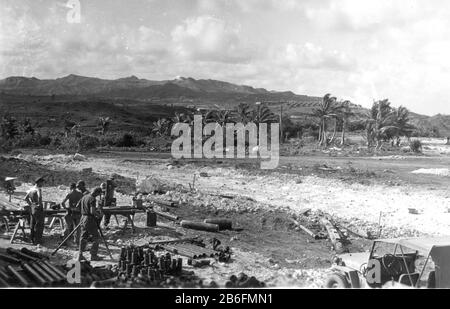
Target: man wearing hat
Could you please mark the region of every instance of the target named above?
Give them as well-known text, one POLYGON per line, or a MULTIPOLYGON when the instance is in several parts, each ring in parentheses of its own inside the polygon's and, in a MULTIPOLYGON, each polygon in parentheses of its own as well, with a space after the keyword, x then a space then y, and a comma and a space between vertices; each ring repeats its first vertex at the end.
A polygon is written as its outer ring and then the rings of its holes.
MULTIPOLYGON (((65 199, 60 204, 68 211, 64 218, 66 223, 66 228, 64 232, 64 237, 70 234, 73 230, 79 223, 81 216, 78 207, 77 209, 78 203, 82 198, 83 194, 77 190, 75 182, 70 185, 70 192, 66 195, 65 199), (66 202, 68 202, 68 206, 66 208, 66 202)), ((78 231, 74 236, 74 242, 78 244, 79 236, 78 231)))
POLYGON ((81 180, 77 182, 76 187, 83 195, 85 195, 89 194, 89 192, 86 188, 86 186, 84 181, 81 180))
POLYGON ((96 199, 102 192, 102 188, 95 188, 92 193, 83 196, 79 203, 80 205, 81 217, 80 224, 81 222, 80 242, 78 260, 84 260, 83 254, 82 254, 86 247, 90 236, 93 242, 92 246, 90 250, 91 256, 91 261, 98 261, 103 259, 98 256, 98 251, 100 236, 98 228, 98 218, 101 218, 101 213, 97 207, 96 203, 96 199))
POLYGON ((27 202, 31 209, 30 221, 31 239, 32 243, 36 245, 42 243, 42 237, 44 229, 44 222, 45 218, 44 214, 42 194, 42 189, 44 182, 44 177, 39 177, 34 180, 35 186, 28 191, 25 197, 25 201, 27 202))

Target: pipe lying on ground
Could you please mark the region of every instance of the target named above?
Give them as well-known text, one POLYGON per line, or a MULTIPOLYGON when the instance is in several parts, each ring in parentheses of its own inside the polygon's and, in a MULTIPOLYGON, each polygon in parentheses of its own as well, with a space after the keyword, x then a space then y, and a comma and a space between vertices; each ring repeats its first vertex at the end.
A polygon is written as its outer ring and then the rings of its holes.
POLYGON ((56 280, 41 267, 36 263, 32 263, 34 264, 30 264, 30 268, 31 266, 37 273, 41 275, 41 277, 45 279, 50 285, 56 282, 58 280, 56 280))
POLYGON ((38 259, 49 259, 49 257, 43 254, 36 252, 30 250, 24 247, 19 250, 23 253, 28 255, 29 256, 34 257, 38 259))
POLYGON ((23 270, 41 286, 48 286, 49 284, 36 270, 29 265, 23 262, 21 266, 23 270))
POLYGON ((11 279, 11 277, 3 270, 3 266, 1 270, 0 268, 0 278, 1 278, 5 280, 10 281, 11 279))
POLYGON ((212 232, 219 232, 219 226, 216 224, 212 224, 201 222, 196 222, 184 220, 182 220, 180 224, 183 228, 185 228, 197 230, 212 232))
POLYGON ((19 283, 21 286, 25 287, 29 287, 30 285, 30 283, 16 270, 10 265, 9 266, 8 264, 7 269, 12 275, 19 283))
POLYGON ((43 269, 57 282, 61 282, 66 280, 66 278, 61 278, 55 271, 51 269, 47 266, 45 264, 41 263, 38 262, 37 264, 43 269))
POLYGON ((6 288, 11 286, 6 282, 6 281, 1 278, 0 279, 0 287, 6 288))
POLYGON ((153 212, 157 214, 157 215, 165 218, 172 221, 176 221, 179 220, 179 217, 168 213, 156 211, 154 209, 153 212))
POLYGON ((232 230, 232 221, 228 219, 205 219, 203 223, 216 224, 219 226, 219 230, 232 230))
POLYGON ((7 248, 7 253, 16 256, 18 259, 32 261, 37 261, 38 259, 34 257, 17 250, 12 248, 7 248))
POLYGON ((65 274, 55 266, 51 264, 47 261, 42 261, 41 263, 45 265, 54 271, 61 279, 61 280, 65 280, 67 279, 67 275, 65 274))
POLYGON ((20 264, 20 260, 14 257, 8 255, 2 254, 0 254, 0 260, 6 261, 6 262, 14 264, 20 264))
POLYGON ((173 253, 180 255, 185 256, 192 259, 197 258, 197 255, 194 253, 183 249, 175 248, 177 247, 168 246, 164 246, 164 249, 173 253))

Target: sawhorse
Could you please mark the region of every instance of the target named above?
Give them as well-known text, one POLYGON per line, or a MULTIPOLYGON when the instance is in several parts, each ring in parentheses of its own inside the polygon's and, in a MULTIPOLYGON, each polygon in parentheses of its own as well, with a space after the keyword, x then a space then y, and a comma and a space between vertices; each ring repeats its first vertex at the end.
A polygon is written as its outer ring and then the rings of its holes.
POLYGON ((12 235, 10 240, 10 244, 13 244, 16 237, 17 237, 17 233, 21 230, 25 239, 27 239, 27 236, 25 230, 25 220, 24 218, 20 218, 14 229, 13 235, 12 235))
POLYGON ((123 231, 125 231, 127 229, 129 222, 130 224, 132 229, 132 233, 135 233, 135 231, 134 218, 132 218, 132 215, 123 215, 126 219, 125 223, 123 227, 123 231))
POLYGON ((9 223, 7 219, 8 218, 2 217, 0 219, 1 223, 0 224, 2 224, 4 226, 6 234, 7 232, 8 234, 10 230, 9 226, 9 223))
POLYGON ((51 221, 49 226, 47 227, 50 229, 52 229, 56 222, 57 220, 59 224, 61 230, 64 230, 65 226, 64 219, 62 216, 54 216, 51 221))

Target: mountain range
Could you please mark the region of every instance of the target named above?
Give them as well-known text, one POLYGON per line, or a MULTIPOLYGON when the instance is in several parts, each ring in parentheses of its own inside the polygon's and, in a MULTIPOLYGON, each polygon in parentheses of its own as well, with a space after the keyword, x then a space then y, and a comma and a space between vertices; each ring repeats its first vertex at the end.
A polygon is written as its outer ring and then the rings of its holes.
POLYGON ((65 77, 54 79, 38 79, 34 77, 9 77, 0 81, 0 91, 17 94, 28 95, 46 96, 57 95, 106 95, 111 94, 118 95, 123 91, 126 95, 128 90, 131 90, 149 94, 158 93, 157 89, 166 89, 180 92, 183 91, 188 95, 194 92, 203 93, 222 93, 245 94, 266 94, 271 93, 264 89, 258 89, 248 86, 242 86, 215 80, 196 80, 192 78, 186 78, 182 77, 172 80, 156 81, 144 79, 140 79, 134 76, 112 80, 80 76, 72 74, 65 77))
MULTIPOLYGON (((321 101, 320 97, 295 94, 291 91, 279 92, 221 81, 208 79, 195 79, 188 77, 178 77, 172 80, 159 81, 143 79, 133 76, 112 80, 88 77, 71 74, 62 78, 50 79, 44 79, 16 76, 6 78, 0 81, 0 102, 3 106, 11 101, 27 100, 34 102, 99 102, 107 102, 121 107, 146 108, 151 105, 205 108, 232 108, 241 103, 267 102, 269 106, 277 110, 281 104, 285 114, 298 119, 309 117, 321 101)), ((441 132, 441 134, 450 135, 450 116, 438 115, 432 117, 411 113, 412 122, 416 125, 427 128, 437 127, 441 132)), ((351 104, 356 119, 360 119, 366 115, 368 110, 359 105, 351 104)))

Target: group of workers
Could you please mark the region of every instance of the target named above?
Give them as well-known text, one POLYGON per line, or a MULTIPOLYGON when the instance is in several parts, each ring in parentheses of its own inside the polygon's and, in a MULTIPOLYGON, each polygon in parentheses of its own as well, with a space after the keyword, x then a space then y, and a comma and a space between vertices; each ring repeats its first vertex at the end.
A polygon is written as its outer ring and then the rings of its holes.
MULTIPOLYGON (((64 239, 73 232, 73 242, 79 246, 78 260, 84 260, 83 252, 85 251, 88 241, 92 241, 92 245, 90 251, 91 257, 91 261, 98 261, 102 259, 98 254, 100 238, 100 223, 104 218, 104 227, 107 228, 111 217, 102 213, 102 206, 112 206, 107 204, 107 184, 103 183, 98 187, 89 192, 84 181, 81 180, 70 185, 70 191, 61 203, 62 207, 68 211, 64 217, 65 221, 64 239)), ((38 245, 42 244, 45 217, 43 204, 42 191, 45 181, 44 177, 38 177, 34 182, 34 187, 28 191, 25 200, 30 208, 30 237, 33 244, 38 245)))

